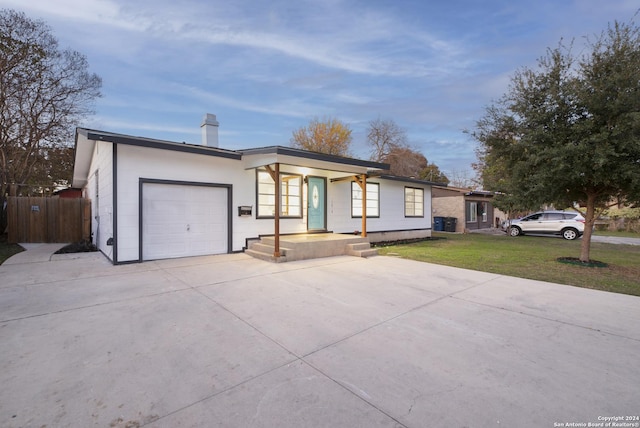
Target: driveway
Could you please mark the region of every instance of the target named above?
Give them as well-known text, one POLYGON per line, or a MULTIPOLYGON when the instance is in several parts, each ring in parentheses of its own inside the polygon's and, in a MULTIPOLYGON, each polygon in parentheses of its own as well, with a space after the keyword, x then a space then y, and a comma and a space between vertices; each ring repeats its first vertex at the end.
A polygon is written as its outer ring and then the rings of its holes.
POLYGON ((0 268, 0 427, 490 427, 550 427, 603 422, 603 418, 640 414, 640 298, 380 256, 366 259, 345 256, 272 265, 241 254, 168 260, 113 267, 99 252, 30 258, 25 255, 0 268))

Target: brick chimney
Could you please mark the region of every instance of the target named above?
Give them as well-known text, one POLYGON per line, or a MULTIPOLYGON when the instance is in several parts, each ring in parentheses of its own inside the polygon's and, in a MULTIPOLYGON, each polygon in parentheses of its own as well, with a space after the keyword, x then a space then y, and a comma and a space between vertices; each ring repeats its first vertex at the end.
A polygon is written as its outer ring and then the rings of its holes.
POLYGON ((219 123, 216 119, 216 115, 207 113, 204 117, 201 125, 202 139, 202 145, 212 147, 218 147, 218 131, 219 123))

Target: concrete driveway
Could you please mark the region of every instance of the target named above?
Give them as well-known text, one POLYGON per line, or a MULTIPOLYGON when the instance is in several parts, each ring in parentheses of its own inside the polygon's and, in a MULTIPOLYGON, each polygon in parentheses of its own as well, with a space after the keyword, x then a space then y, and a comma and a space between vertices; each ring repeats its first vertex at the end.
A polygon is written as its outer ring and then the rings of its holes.
POLYGON ((347 256, 277 264, 266 263, 241 254, 168 260, 113 267, 100 253, 49 256, 44 249, 40 257, 18 256, 0 267, 0 426, 5 427, 548 427, 604 422, 602 418, 640 415, 640 298, 379 256, 367 260, 347 256))

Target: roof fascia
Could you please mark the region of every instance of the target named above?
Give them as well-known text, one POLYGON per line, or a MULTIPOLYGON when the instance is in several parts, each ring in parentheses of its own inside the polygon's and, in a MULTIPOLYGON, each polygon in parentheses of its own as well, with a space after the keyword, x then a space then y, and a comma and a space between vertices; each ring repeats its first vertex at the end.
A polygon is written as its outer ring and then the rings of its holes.
POLYGON ((181 143, 137 137, 85 129, 79 129, 78 132, 85 134, 88 140, 109 142, 117 144, 129 145, 143 147, 182 152, 196 154, 240 160, 242 156, 239 152, 210 147, 181 143))
MULTIPOLYGON (((267 147, 243 150, 241 151, 244 156, 264 155, 274 155, 278 158, 288 159, 290 161, 281 163, 290 163, 294 159, 299 159, 292 164, 302 166, 308 166, 309 161, 316 161, 328 164, 340 165, 343 167, 331 168, 327 168, 333 170, 344 170, 344 166, 351 167, 359 167, 358 172, 363 168, 366 170, 388 170, 391 166, 388 164, 339 156, 287 147, 281 146, 267 147)), ((350 172, 350 169, 345 172, 350 172)))

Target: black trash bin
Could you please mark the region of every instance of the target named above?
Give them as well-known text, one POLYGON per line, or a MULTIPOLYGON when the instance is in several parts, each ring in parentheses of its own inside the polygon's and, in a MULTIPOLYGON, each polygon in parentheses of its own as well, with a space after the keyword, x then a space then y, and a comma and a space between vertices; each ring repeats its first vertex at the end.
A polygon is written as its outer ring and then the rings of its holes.
POLYGON ((444 227, 444 231, 449 232, 455 232, 456 230, 457 218, 453 217, 447 217, 445 218, 444 227))
POLYGON ((445 217, 434 217, 434 231, 444 231, 445 217))

